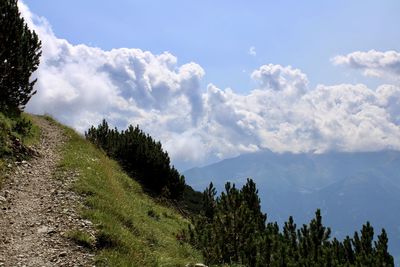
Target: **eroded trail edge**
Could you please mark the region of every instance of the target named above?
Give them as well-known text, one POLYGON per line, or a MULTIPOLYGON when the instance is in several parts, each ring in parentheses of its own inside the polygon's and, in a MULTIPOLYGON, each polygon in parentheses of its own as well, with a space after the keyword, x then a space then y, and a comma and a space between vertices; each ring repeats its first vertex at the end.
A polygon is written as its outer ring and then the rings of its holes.
POLYGON ((40 143, 34 149, 39 153, 29 161, 16 162, 15 167, 0 191, 0 266, 93 266, 93 255, 87 250, 75 244, 66 237, 69 232, 77 229, 91 232, 91 223, 81 218, 77 211, 81 202, 80 197, 70 190, 71 186, 78 173, 65 173, 54 175, 61 159, 60 150, 67 140, 61 128, 44 118, 35 118, 35 123, 41 128, 42 134, 40 143))

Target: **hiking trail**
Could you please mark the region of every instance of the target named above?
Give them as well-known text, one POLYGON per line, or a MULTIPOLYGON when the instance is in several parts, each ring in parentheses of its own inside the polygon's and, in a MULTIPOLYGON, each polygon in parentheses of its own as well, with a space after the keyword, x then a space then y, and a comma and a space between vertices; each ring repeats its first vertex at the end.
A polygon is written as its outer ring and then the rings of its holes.
POLYGON ((78 212, 82 204, 81 197, 71 190, 71 185, 80 173, 56 173, 57 167, 61 159, 61 147, 67 142, 67 138, 60 127, 42 117, 35 117, 34 122, 41 128, 41 136, 40 143, 33 147, 35 154, 30 160, 15 162, 15 166, 10 165, 10 172, 0 191, 0 266, 94 266, 94 256, 91 252, 68 239, 67 234, 72 230, 83 230, 93 234, 93 227, 91 222, 80 217, 78 212))

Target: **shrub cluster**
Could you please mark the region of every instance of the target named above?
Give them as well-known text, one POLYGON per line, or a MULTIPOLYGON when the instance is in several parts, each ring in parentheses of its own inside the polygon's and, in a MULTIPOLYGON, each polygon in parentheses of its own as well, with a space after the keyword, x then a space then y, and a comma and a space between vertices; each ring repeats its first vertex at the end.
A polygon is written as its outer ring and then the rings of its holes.
POLYGON ((136 178, 148 189, 154 193, 168 198, 177 200, 182 198, 185 187, 185 179, 170 163, 170 159, 167 152, 163 151, 161 143, 154 141, 150 135, 144 133, 138 126, 134 127, 132 125, 122 132, 117 129, 110 129, 107 122, 104 120, 96 129, 93 125, 85 134, 86 138, 104 150, 111 158, 116 159, 131 176, 136 178))
POLYGON ((261 213, 259 195, 253 180, 249 179, 240 191, 227 182, 224 192, 216 199, 216 191, 212 184, 203 192, 203 208, 199 216, 195 217, 192 225, 180 235, 180 239, 188 242, 200 249, 208 264, 241 264, 247 266, 394 266, 394 259, 388 252, 388 238, 384 228, 375 242, 373 228, 368 222, 363 226, 360 234, 356 232, 353 238, 347 237, 342 241, 330 237, 331 230, 323 225, 320 210, 316 211, 315 217, 308 225, 304 225, 298 229, 292 217, 284 224, 283 231, 279 230, 277 223, 267 223, 265 214, 261 213))

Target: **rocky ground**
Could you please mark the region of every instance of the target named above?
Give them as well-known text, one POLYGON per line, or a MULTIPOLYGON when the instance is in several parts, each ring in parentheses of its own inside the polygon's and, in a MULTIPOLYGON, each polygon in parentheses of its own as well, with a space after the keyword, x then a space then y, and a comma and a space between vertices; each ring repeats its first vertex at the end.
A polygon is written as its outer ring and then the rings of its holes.
POLYGON ((71 184, 79 175, 78 173, 55 173, 60 157, 59 149, 66 140, 61 129, 42 118, 35 118, 42 131, 41 143, 32 149, 38 153, 28 161, 19 161, 9 165, 10 172, 0 192, 0 266, 93 266, 93 254, 88 250, 76 244, 66 237, 71 230, 84 230, 89 233, 93 233, 91 222, 80 218, 77 211, 81 202, 80 197, 70 190, 71 184))

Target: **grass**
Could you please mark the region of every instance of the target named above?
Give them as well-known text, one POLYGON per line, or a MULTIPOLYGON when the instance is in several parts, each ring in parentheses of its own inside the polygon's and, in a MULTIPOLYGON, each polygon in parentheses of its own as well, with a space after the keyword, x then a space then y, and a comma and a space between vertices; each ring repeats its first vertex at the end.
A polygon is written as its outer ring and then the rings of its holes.
POLYGON ((20 117, 8 117, 1 113, 0 114, 0 188, 4 178, 5 174, 7 170, 7 165, 14 160, 15 160, 16 156, 24 158, 30 156, 21 154, 17 151, 13 151, 13 146, 12 142, 13 138, 18 138, 24 146, 30 146, 38 143, 40 139, 40 130, 38 126, 33 123, 33 119, 32 115, 26 113, 22 113, 20 117))
POLYGON ((90 233, 78 230, 73 230, 67 233, 67 237, 73 241, 77 244, 81 246, 85 247, 89 249, 93 249, 95 246, 95 241, 96 243, 95 237, 93 237, 90 233))
POLYGON ((41 134, 41 130, 40 129, 34 122, 34 120, 33 115, 27 113, 23 113, 21 117, 31 122, 32 124, 32 126, 28 134, 24 136, 21 137, 22 140, 25 145, 30 146, 34 145, 39 143, 41 134))
MULTIPOLYGON (((85 197, 85 206, 82 210, 82 216, 92 221, 97 228, 95 244, 98 266, 183 266, 202 261, 200 252, 194 249, 187 244, 183 244, 176 240, 176 235, 182 228, 186 228, 189 222, 172 209, 157 204, 154 200, 144 193, 140 185, 123 172, 119 165, 114 161, 109 159, 105 154, 72 130, 62 125, 68 139, 62 151, 63 158, 59 167, 59 171, 63 172, 67 171, 77 173, 78 179, 74 186, 74 190, 85 197)), ((79 242, 91 244, 86 233, 71 233, 71 238, 79 242)), ((47 117, 48 121, 53 119, 47 117)))

